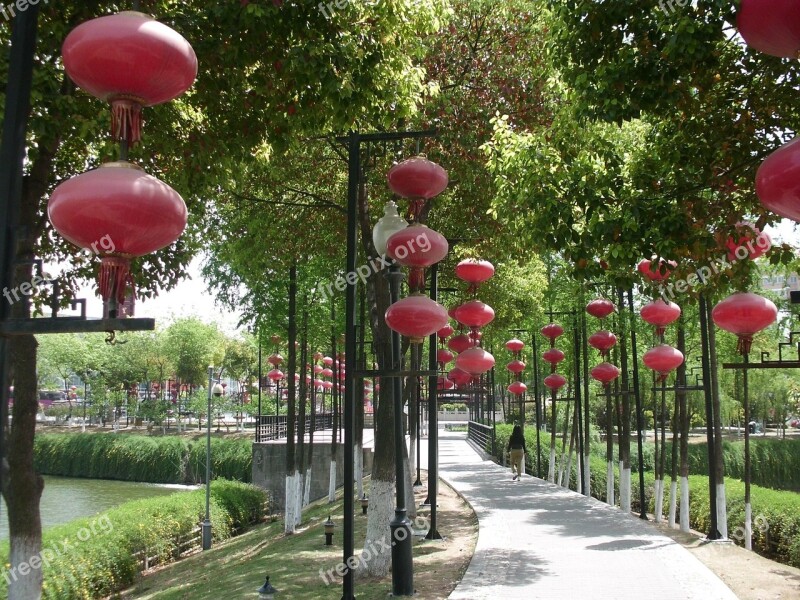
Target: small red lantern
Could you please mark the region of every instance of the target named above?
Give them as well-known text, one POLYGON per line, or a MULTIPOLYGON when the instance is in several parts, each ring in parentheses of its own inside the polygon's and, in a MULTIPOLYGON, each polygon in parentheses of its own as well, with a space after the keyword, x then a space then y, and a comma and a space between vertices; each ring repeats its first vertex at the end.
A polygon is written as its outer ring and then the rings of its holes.
POLYGON ((520 353, 524 348, 525 344, 520 340, 515 338, 510 340, 505 343, 505 347, 510 351, 514 353, 520 353))
POLYGON ((474 293, 477 289, 479 284, 491 278, 495 272, 495 268, 489 261, 477 259, 465 259, 458 263, 455 269, 456 276, 469 284, 469 293, 474 293))
POLYGON ((542 353, 542 358, 553 366, 555 366, 564 360, 565 356, 564 352, 556 348, 551 348, 542 353))
POLYGON ((660 258, 657 264, 650 260, 644 259, 638 263, 637 270, 643 275, 651 281, 656 282, 660 282, 666 280, 677 266, 676 261, 665 261, 660 258))
POLYGON ((741 35, 749 46, 761 52, 771 55, 786 58, 800 58, 800 14, 796 0, 742 0, 737 16, 737 26, 741 35))
MULTIPOLYGON (((766 158, 759 168, 756 175, 756 191, 760 201, 764 207, 778 215, 800 222, 800 137, 796 137, 766 158)), ((795 9, 800 15, 800 10, 795 9)))
POLYGON ((726 243, 729 261, 736 261, 748 258, 754 260, 764 255, 772 246, 772 241, 770 237, 766 232, 761 232, 754 224, 747 222, 740 222, 736 224, 737 233, 736 237, 729 236, 726 243))
POLYGON ((681 310, 679 306, 672 302, 666 302, 661 298, 642 307, 640 314, 644 321, 656 327, 656 334, 660 336, 664 334, 666 326, 677 320, 681 314, 681 310))
POLYGON ((313 372, 316 374, 321 374, 323 370, 324 370, 322 366, 318 365, 314 365, 313 368, 313 372))
POLYGON ((606 330, 601 330, 591 335, 588 339, 589 345, 598 350, 603 357, 616 345, 617 341, 616 335, 606 330))
POLYGON ((599 298, 589 302, 586 307, 586 312, 592 316, 602 319, 615 312, 615 307, 614 303, 606 299, 599 298))
POLYGON ((79 247, 91 250, 101 256, 99 279, 99 289, 104 300, 115 297, 118 303, 124 302, 129 287, 133 288, 130 273, 130 259, 157 251, 174 242, 182 234, 187 222, 187 208, 181 196, 167 184, 147 174, 140 168, 128 162, 121 161, 106 164, 65 181, 54 190, 48 204, 48 216, 55 229, 67 240, 79 247))
POLYGON ((313 358, 315 362, 322 360, 323 356, 324 355, 320 352, 318 351, 313 354, 313 358))
POLYGON ((447 345, 450 350, 459 354, 464 351, 476 345, 476 342, 468 336, 464 334, 460 334, 455 336, 449 340, 447 345))
POLYGON ((643 361, 646 366, 659 374, 659 380, 665 380, 669 373, 684 363, 684 355, 678 350, 666 344, 663 344, 650 349, 643 355, 643 361))
POLYGON ((141 108, 170 101, 185 92, 194 83, 198 68, 197 58, 189 42, 173 29, 140 12, 123 12, 118 14, 96 18, 81 24, 70 32, 62 45, 62 56, 65 69, 72 80, 88 93, 112 104, 112 134, 115 139, 126 139, 132 144, 139 141, 141 129, 141 108))
POLYGON ((447 255, 449 248, 446 237, 424 225, 416 223, 408 227, 397 231, 388 238, 386 249, 387 255, 401 265, 410 267, 409 286, 412 292, 424 289, 424 269, 438 263, 447 255))
POLYGON ((284 358, 278 353, 274 353, 268 357, 267 362, 275 367, 280 366, 284 362, 284 358))
POLYGON ((592 368, 591 373, 592 378, 600 382, 605 386, 607 386, 620 375, 620 369, 611 363, 603 362, 592 368))
POLYGON ((510 372, 517 374, 521 373, 526 369, 526 365, 523 361, 519 360, 514 360, 508 363, 507 368, 510 372))
POLYGON ((495 312, 490 306, 478 300, 471 300, 457 307, 455 311, 455 318, 461 324, 474 329, 482 327, 490 323, 495 318, 495 312))
POLYGON ((526 384, 520 381, 515 381, 510 384, 507 389, 511 393, 517 395, 521 395, 525 393, 527 389, 526 384))
POLYGON ((743 292, 733 294, 718 304, 713 308, 711 316, 715 324, 722 329, 738 336, 738 351, 742 354, 749 353, 753 335, 774 323, 777 318, 777 308, 773 302, 768 299, 753 293, 743 292))
POLYGON ((474 376, 480 375, 490 370, 495 364, 495 360, 492 354, 479 347, 473 347, 459 354, 455 362, 456 367, 474 376))
POLYGON ((327 380, 322 382, 322 387, 326 390, 332 390, 334 386, 333 382, 327 380))
POLYGON ((555 391, 559 389, 564 386, 567 382, 566 378, 562 375, 558 373, 552 373, 546 377, 545 376, 544 382, 545 386, 549 388, 550 390, 555 391))
POLYGON ((453 361, 454 357, 453 353, 446 349, 440 348, 437 352, 437 362, 443 365, 449 363, 453 361))
POLYGON ((333 375, 333 370, 330 368, 323 368, 322 372, 321 370, 321 375, 324 377, 332 377, 333 375))
POLYGON ((284 378, 285 376, 283 372, 276 368, 269 371, 267 375, 270 380, 276 383, 284 378))
POLYGON ((464 386, 469 384, 472 380, 472 375, 468 373, 460 368, 456 367, 448 373, 447 378, 454 382, 457 386, 464 386))
POLYGON ((543 336, 553 342, 560 336, 564 333, 563 327, 556 323, 549 323, 542 328, 541 332, 543 336))
POLYGON ((444 340, 445 339, 454 333, 454 329, 451 325, 447 324, 437 332, 437 335, 440 340, 444 340))
POLYGON ((456 383, 452 380, 445 377, 439 377, 437 380, 437 389, 441 391, 453 389, 455 387, 456 383))
POLYGON ((329 367, 333 365, 334 361, 335 360, 331 357, 325 356, 321 359, 324 365, 329 367))
POLYGON ((386 323, 391 329, 410 339, 411 343, 421 343, 429 336, 448 324, 448 317, 446 309, 438 303, 423 295, 411 295, 396 302, 389 307, 385 314, 386 323))

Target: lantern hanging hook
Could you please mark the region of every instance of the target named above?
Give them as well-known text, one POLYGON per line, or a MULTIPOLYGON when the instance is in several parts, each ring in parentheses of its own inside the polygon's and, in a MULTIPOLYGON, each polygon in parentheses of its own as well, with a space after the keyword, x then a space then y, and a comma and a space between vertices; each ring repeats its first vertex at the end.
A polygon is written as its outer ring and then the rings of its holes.
POLYGON ((127 343, 129 341, 124 339, 124 341, 116 339, 116 333, 114 330, 106 331, 106 336, 105 343, 110 346, 122 345, 127 343))

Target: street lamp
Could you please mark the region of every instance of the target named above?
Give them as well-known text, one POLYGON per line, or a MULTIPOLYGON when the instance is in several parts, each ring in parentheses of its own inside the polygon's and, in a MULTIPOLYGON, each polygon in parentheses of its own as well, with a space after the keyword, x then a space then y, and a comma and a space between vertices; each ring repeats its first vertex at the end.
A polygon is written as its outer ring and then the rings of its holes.
POLYGON ((210 485, 211 467, 210 463, 211 445, 211 425, 212 395, 219 398, 223 393, 223 387, 218 383, 212 383, 213 377, 213 366, 209 366, 208 371, 208 407, 206 457, 206 488, 205 519, 202 525, 202 548, 204 551, 210 549, 211 545, 210 500, 210 485))

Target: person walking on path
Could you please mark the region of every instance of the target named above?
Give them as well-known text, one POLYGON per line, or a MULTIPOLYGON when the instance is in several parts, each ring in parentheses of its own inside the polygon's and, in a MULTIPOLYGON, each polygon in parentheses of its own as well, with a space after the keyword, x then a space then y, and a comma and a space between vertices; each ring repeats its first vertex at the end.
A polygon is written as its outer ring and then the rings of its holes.
POLYGON ((511 461, 511 468, 514 475, 512 480, 518 480, 522 473, 523 464, 525 449, 525 441, 521 425, 515 425, 507 445, 507 449, 510 453, 511 461))

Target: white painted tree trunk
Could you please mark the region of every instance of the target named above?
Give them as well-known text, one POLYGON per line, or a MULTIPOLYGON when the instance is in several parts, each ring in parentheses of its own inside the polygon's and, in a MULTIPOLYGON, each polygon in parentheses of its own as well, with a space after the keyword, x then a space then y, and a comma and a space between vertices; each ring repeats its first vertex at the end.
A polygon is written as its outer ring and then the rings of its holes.
POLYGON ((718 531, 720 532, 722 539, 728 539, 727 514, 726 491, 725 483, 716 484, 716 496, 717 518, 718 531))
POLYGON ((561 454, 558 461, 557 482, 558 485, 563 487, 565 463, 566 458, 566 454, 561 454))
POLYGON ((328 499, 329 503, 335 502, 336 482, 337 464, 335 460, 331 460, 330 464, 329 479, 329 488, 328 499))
POLYGON ((631 471, 630 467, 624 468, 622 461, 620 461, 620 507, 623 512, 627 513, 631 513, 631 471))
POLYGON ((680 513, 680 527, 681 531, 688 532, 690 531, 689 515, 689 486, 688 477, 681 476, 681 490, 680 513))
POLYGON ((389 573, 391 565, 391 545, 389 524, 394 514, 394 483, 373 479, 370 488, 370 499, 368 507, 368 518, 366 538, 360 560, 356 572, 356 576, 382 577, 389 573))
POLYGON ((363 451, 361 443, 355 445, 354 454, 354 477, 357 488, 357 496, 359 499, 363 497, 364 493, 363 476, 363 451))
POLYGON ((673 529, 676 525, 677 495, 677 480, 671 480, 670 489, 669 512, 669 526, 673 529))
POLYGON ((299 474, 296 470, 294 472, 286 476, 285 487, 285 533, 292 534, 296 531, 298 501, 297 497, 299 489, 297 482, 299 474))
MULTIPOLYGON (((410 470, 407 468, 405 470, 406 475, 405 490, 405 497, 406 509, 408 518, 413 520, 416 516, 416 503, 412 476, 410 470)), ((408 457, 403 459, 407 461, 408 457)), ((406 467, 408 467, 407 463, 406 467)))
POLYGON ((748 550, 752 550, 752 507, 750 502, 745 504, 745 548, 748 550))
POLYGON ((551 447, 550 452, 548 471, 548 481, 555 484, 555 464, 556 456, 555 449, 551 447))
POLYGON ((8 583, 8 600, 37 600, 41 599, 42 577, 42 568, 35 569, 31 568, 25 575, 20 574, 16 569, 23 564, 30 568, 31 557, 40 557, 44 558, 41 547, 35 540, 28 538, 15 537, 9 558, 12 569, 4 570, 3 575, 8 583))
POLYGON ((409 443, 408 462, 409 471, 412 483, 416 480, 416 446, 415 439, 412 438, 409 443))
POLYGON ((663 507, 664 493, 663 495, 664 487, 664 481, 661 479, 656 479, 655 482, 655 487, 654 491, 655 495, 655 522, 659 523, 662 522, 663 507))
POLYGON ((311 480, 312 472, 310 467, 306 470, 305 481, 303 499, 303 507, 310 505, 310 498, 311 480))
POLYGON ((613 461, 607 461, 607 477, 606 494, 607 498, 606 502, 611 506, 615 506, 615 478, 614 465, 613 461))

